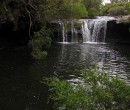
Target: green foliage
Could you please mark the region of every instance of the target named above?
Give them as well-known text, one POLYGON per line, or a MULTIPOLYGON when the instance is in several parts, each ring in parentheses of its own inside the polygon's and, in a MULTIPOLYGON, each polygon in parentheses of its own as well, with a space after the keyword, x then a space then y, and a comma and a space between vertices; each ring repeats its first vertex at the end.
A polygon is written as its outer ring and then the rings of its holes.
POLYGON ((29 15, 30 14, 33 19, 32 21, 38 21, 42 23, 46 23, 46 21, 49 21, 59 19, 69 19, 87 17, 88 15, 88 13, 82 1, 83 0, 75 0, 77 1, 69 0, 55 0, 55 2, 52 2, 52 0, 5 0, 5 1, 3 0, 1 4, 0 5, 0 11, 1 15, 5 14, 6 11, 9 10, 7 14, 6 12, 7 16, 9 14, 13 17, 15 18, 15 16, 23 16, 28 17, 29 15), (19 13, 16 13, 17 12, 19 13))
POLYGON ((33 39, 29 42, 29 44, 32 49, 32 56, 37 59, 43 59, 46 55, 47 57, 47 52, 45 50, 51 46, 51 40, 52 42, 50 35, 51 37, 52 31, 50 29, 46 29, 44 26, 39 32, 35 32, 34 35, 33 39))
POLYGON ((119 15, 123 15, 126 14, 125 9, 125 7, 121 6, 123 7, 119 6, 115 6, 117 7, 114 7, 110 9, 109 9, 108 13, 110 13, 110 14, 115 16, 119 15))
POLYGON ((59 19, 69 19, 86 17, 87 15, 87 11, 83 3, 82 4, 82 0, 75 0, 77 1, 69 0, 55 0, 55 2, 52 2, 52 0, 46 0, 46 1, 44 0, 45 3, 43 3, 43 0, 39 0, 41 1, 38 6, 37 6, 39 10, 38 13, 39 16, 46 21, 49 21, 59 19))
POLYGON ((103 0, 83 0, 83 2, 88 12, 88 16, 89 18, 93 18, 98 15, 98 17, 100 13, 100 9, 102 1, 103 0))
POLYGON ((64 108, 64 110, 129 110, 130 92, 130 86, 126 84, 123 80, 119 79, 118 77, 110 76, 102 70, 96 67, 93 67, 95 68, 85 70, 84 69, 83 74, 80 80, 82 81, 77 83, 78 84, 73 84, 69 82, 64 81, 60 81, 59 79, 54 77, 54 78, 47 79, 47 83, 50 87, 50 92, 51 90, 52 94, 50 98, 54 100, 54 105, 55 103, 54 110, 55 110, 59 107, 64 108))
POLYGON ((81 2, 83 1, 79 0, 78 1, 76 4, 75 2, 72 8, 73 14, 75 19, 76 18, 80 18, 87 17, 88 16, 88 12, 86 10, 85 5, 81 2))
POLYGON ((125 2, 117 2, 119 3, 108 4, 102 7, 101 10, 102 15, 109 15, 113 16, 122 15, 126 15, 130 14, 130 3, 128 2, 129 3, 125 2))
POLYGON ((52 2, 52 0, 2 0, 2 2, 0 5, 0 10, 1 16, 4 15, 5 15, 7 18, 9 14, 15 20, 19 19, 18 18, 18 17, 23 16, 29 18, 27 17, 31 16, 32 20, 32 24, 36 21, 37 21, 44 24, 48 21, 59 19, 77 19, 82 18, 93 17, 99 14, 99 11, 102 0, 55 0, 55 2, 52 2), (29 14, 30 12, 30 15, 29 14))

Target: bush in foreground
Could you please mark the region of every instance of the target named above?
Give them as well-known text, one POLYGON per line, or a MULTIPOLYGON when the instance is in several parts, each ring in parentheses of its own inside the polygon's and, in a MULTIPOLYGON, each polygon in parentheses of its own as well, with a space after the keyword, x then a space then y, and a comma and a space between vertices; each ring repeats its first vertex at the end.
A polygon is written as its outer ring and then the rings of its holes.
POLYGON ((65 81, 61 81, 57 78, 56 77, 54 78, 47 79, 47 83, 50 87, 50 90, 52 93, 50 98, 54 101, 54 110, 58 109, 61 110, 130 110, 130 86, 125 83, 126 82, 122 80, 117 77, 111 76, 110 77, 107 73, 100 69, 96 67, 95 69, 95 67, 91 69, 84 70, 80 80, 77 84, 75 84, 65 81))

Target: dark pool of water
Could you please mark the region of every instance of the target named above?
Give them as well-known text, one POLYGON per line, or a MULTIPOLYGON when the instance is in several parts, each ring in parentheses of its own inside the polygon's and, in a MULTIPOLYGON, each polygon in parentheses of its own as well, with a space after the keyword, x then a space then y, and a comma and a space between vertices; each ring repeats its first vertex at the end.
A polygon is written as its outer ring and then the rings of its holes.
POLYGON ((118 75, 129 82, 130 78, 130 45, 123 45, 101 44, 89 44, 67 43, 63 44, 61 43, 57 43, 52 45, 52 46, 49 50, 47 59, 45 60, 38 61, 34 60, 30 57, 28 49, 25 47, 6 50, 2 49, 0 51, 0 110, 52 110, 51 107, 51 103, 49 106, 47 98, 48 94, 48 87, 40 82, 41 81, 43 77, 47 77, 56 76, 63 79, 74 80, 78 79, 77 77, 83 68, 89 67, 91 65, 96 64, 100 67, 103 68, 114 75, 118 75))

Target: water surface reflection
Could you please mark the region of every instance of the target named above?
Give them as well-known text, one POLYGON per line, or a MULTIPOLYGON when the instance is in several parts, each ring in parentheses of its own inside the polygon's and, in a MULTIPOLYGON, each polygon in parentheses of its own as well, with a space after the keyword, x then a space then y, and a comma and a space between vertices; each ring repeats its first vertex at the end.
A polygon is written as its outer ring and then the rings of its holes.
POLYGON ((0 50, 0 108, 3 110, 51 110, 51 106, 48 105, 48 101, 47 99, 48 93, 48 89, 46 85, 40 83, 43 77, 47 77, 56 76, 63 79, 72 80, 78 80, 79 73, 81 73, 82 69, 90 66, 91 65, 96 64, 100 67, 115 75, 115 74, 120 76, 121 78, 125 79, 130 80, 130 46, 128 45, 121 45, 99 44, 90 44, 84 43, 86 44, 70 43, 63 44, 61 43, 55 43, 57 44, 53 44, 48 53, 47 59, 45 60, 38 61, 34 60, 30 57, 28 49, 25 48, 27 47, 8 49, 10 50, 0 50))
MULTIPOLYGON (((129 78, 130 66, 130 49, 129 51, 130 46, 128 45, 119 45, 101 44, 90 44, 84 43, 86 44, 79 44, 74 43, 70 44, 57 44, 55 48, 59 49, 58 50, 52 49, 55 50, 53 54, 57 54, 56 59, 57 59, 54 64, 55 70, 54 68, 54 73, 58 75, 59 76, 66 78, 71 78, 68 76, 73 76, 78 72, 84 68, 91 65, 96 64, 101 68, 103 68, 113 75, 118 75, 122 78, 126 79, 129 78)), ((51 53, 50 57, 52 55, 51 53)), ((48 58, 50 59, 49 56, 48 58)))

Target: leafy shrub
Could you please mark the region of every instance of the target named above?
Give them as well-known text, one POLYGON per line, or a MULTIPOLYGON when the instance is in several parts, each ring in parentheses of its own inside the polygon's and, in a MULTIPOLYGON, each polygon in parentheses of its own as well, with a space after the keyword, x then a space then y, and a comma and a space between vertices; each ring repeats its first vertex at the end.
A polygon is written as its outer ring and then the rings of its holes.
POLYGON ((125 83, 126 82, 122 80, 117 77, 111 76, 110 77, 107 73, 100 69, 96 67, 93 67, 95 68, 84 70, 81 79, 80 78, 81 81, 76 84, 73 84, 69 82, 65 81, 61 81, 57 78, 56 77, 48 79, 47 78, 47 83, 50 87, 50 90, 52 93, 53 94, 49 97, 54 100, 54 110, 55 110, 58 108, 61 110, 104 110, 129 110, 130 98, 130 86, 125 83))
POLYGON ((50 35, 51 37, 51 33, 52 33, 50 29, 46 29, 44 26, 39 32, 35 32, 33 38, 29 43, 29 44, 32 49, 32 56, 36 59, 43 59, 46 55, 47 57, 47 54, 46 49, 50 47, 51 45, 51 40, 52 42, 50 35))

